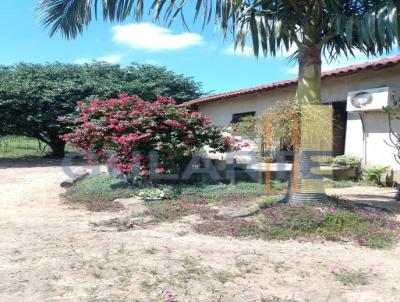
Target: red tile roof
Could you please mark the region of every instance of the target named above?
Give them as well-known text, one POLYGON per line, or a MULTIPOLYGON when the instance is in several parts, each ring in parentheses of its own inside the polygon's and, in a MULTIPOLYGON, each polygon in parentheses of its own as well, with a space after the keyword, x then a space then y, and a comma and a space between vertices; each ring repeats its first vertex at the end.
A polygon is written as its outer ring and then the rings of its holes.
MULTIPOLYGON (((179 106, 187 106, 196 105, 202 103, 211 102, 226 99, 232 98, 243 95, 258 93, 280 88, 288 87, 297 84, 297 78, 293 79, 266 84, 249 88, 231 91, 207 96, 189 101, 184 103, 179 106)), ((337 77, 349 75, 360 71, 369 70, 376 70, 389 67, 400 63, 400 55, 385 58, 360 64, 352 65, 328 71, 322 73, 322 79, 333 77, 337 77)))

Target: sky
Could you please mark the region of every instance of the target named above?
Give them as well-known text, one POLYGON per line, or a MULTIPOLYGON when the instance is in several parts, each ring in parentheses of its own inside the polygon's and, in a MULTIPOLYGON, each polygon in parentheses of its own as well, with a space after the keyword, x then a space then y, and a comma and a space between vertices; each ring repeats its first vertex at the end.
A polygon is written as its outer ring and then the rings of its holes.
MULTIPOLYGON (((1 39, 0 64, 11 64, 21 62, 43 63, 50 62, 76 63, 80 64, 95 60, 116 63, 125 66, 135 62, 141 64, 152 64, 166 67, 174 72, 188 76, 203 84, 203 91, 216 93, 249 87, 297 77, 297 63, 287 60, 288 52, 284 51, 276 57, 254 58, 250 47, 246 47, 243 52, 234 51, 232 41, 228 38, 224 40, 220 32, 215 32, 212 26, 207 27, 201 31, 201 23, 192 24, 190 32, 185 29, 180 21, 175 22, 170 28, 161 23, 157 24, 151 23, 151 18, 146 16, 140 23, 135 23, 131 20, 121 23, 106 23, 101 20, 92 22, 86 31, 80 36, 73 40, 67 40, 58 35, 51 38, 41 24, 39 15, 35 8, 39 0, 0 0, 0 35, 1 39)), ((328 70, 348 65, 376 59, 372 57, 368 58, 358 53, 355 58, 341 58, 329 64, 323 62, 323 70, 328 70)), ((388 55, 400 54, 398 47, 388 55)))

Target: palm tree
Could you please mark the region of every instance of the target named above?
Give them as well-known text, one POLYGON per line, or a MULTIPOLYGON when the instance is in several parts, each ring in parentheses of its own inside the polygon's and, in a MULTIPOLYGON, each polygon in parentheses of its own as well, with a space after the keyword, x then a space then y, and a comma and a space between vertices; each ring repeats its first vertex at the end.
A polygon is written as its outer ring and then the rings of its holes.
MULTIPOLYGON (((283 49, 288 50, 294 46, 297 50, 293 57, 299 61, 298 83, 295 97, 297 101, 308 104, 321 104, 321 58, 323 54, 329 61, 340 55, 354 55, 355 51, 370 55, 379 55, 390 51, 399 40, 400 26, 400 0, 195 0, 195 7, 191 12, 194 20, 201 18, 204 26, 214 21, 216 26, 222 30, 224 37, 231 33, 236 47, 244 47, 247 42, 251 41, 255 57, 261 54, 274 56, 283 49)), ((67 38, 73 38, 83 31, 93 18, 98 18, 98 8, 102 8, 102 18, 107 21, 122 21, 132 15, 137 22, 142 19, 145 6, 144 0, 103 0, 100 5, 99 0, 41 0, 38 7, 45 27, 50 27, 50 35, 60 32, 67 38)), ((183 22, 186 26, 185 16, 189 0, 153 0, 149 7, 155 22, 162 18, 168 25, 178 17, 182 17, 183 22)), ((290 190, 289 200, 319 199, 324 196, 310 192, 303 193, 298 189, 290 190)), ((309 163, 300 155, 300 173, 296 176, 299 181, 302 177, 302 167, 309 163)))

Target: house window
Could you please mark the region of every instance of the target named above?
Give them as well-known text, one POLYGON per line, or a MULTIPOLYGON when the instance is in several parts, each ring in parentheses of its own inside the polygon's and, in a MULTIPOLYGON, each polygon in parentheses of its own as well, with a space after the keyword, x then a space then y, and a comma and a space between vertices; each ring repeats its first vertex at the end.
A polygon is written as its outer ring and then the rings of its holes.
POLYGON ((241 121, 244 117, 251 116, 255 116, 256 111, 251 111, 253 112, 236 113, 232 115, 232 118, 231 123, 237 123, 241 121))

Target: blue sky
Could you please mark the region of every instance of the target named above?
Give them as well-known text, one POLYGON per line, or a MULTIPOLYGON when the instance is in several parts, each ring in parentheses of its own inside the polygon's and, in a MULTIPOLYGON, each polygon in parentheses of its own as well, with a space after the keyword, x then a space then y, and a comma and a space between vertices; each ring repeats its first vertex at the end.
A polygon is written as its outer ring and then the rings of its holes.
MULTIPOLYGON (((132 62, 162 65, 176 72, 191 76, 197 81, 202 82, 205 91, 219 92, 243 88, 296 77, 296 65, 286 59, 286 53, 274 58, 253 58, 250 48, 246 48, 244 53, 234 52, 231 40, 222 41, 221 34, 213 32, 213 28, 209 27, 204 31, 200 31, 200 24, 195 25, 191 32, 187 32, 178 21, 169 30, 161 24, 154 25, 150 23, 147 16, 140 25, 127 22, 120 24, 105 23, 101 21, 93 22, 83 35, 74 40, 66 40, 59 36, 50 38, 40 23, 40 19, 34 8, 39 0, 0 0, 1 45, 0 64, 10 64, 20 62, 28 62, 41 63, 58 61, 68 63, 81 63, 90 61, 94 59, 127 65, 132 62)), ((330 64, 323 63, 324 70, 361 62, 368 60, 362 54, 350 59, 342 58, 330 64)), ((399 50, 395 49, 390 55, 399 54, 399 50)))

